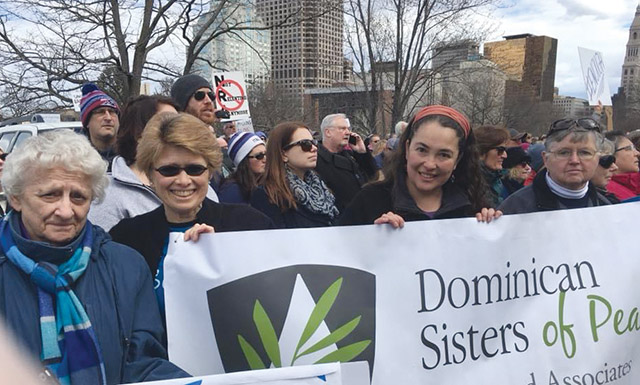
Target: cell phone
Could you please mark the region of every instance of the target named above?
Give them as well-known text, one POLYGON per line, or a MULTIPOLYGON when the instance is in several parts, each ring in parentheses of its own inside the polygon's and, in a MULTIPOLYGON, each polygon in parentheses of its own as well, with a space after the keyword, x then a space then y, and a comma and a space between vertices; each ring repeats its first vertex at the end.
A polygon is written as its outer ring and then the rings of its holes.
POLYGON ((222 109, 220 110, 215 111, 215 116, 219 119, 229 119, 230 117, 230 112, 227 110, 222 109))
POLYGON ((357 143, 357 137, 354 135, 350 135, 348 143, 354 145, 357 143))

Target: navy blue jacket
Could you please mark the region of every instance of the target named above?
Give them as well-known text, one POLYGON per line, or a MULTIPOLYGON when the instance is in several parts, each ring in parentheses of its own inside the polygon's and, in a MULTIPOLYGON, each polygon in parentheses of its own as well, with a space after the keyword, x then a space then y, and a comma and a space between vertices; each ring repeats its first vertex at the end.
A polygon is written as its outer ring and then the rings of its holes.
POLYGON ((259 187, 252 192, 250 202, 251 206, 260 211, 270 218, 277 228, 305 228, 330 226, 334 223, 329 216, 312 212, 299 204, 296 209, 289 209, 283 212, 278 206, 270 202, 266 193, 263 187, 259 187))
MULTIPOLYGON (((94 239, 90 260, 84 273, 76 282, 73 289, 84 306, 96 334, 103 356, 108 384, 149 381, 173 378, 186 377, 187 373, 168 361, 166 351, 163 345, 164 332, 148 268, 144 260, 137 252, 126 246, 113 242, 102 229, 93 225, 94 239)), ((18 268, 0 251, 0 318, 36 361, 40 360, 41 346, 37 289, 26 274, 18 268)), ((35 260, 48 260, 72 251, 68 248, 51 247, 42 243, 19 238, 15 242, 23 253, 35 260)))

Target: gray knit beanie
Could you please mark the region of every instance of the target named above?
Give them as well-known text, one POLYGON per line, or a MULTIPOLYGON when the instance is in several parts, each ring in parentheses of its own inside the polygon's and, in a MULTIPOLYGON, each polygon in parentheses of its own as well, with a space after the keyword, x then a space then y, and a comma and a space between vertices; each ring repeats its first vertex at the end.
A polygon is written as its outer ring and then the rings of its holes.
POLYGON ((199 89, 205 87, 213 90, 209 82, 201 76, 194 74, 188 74, 177 79, 171 89, 171 97, 178 105, 181 111, 185 110, 191 96, 199 89))

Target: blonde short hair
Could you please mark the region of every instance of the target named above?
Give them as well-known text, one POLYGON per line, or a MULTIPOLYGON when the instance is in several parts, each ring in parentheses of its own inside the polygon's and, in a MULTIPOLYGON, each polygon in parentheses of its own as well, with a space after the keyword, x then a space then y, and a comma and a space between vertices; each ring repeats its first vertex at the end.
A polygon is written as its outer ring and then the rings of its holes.
POLYGON ((209 126, 197 118, 187 113, 174 113, 168 112, 155 115, 147 124, 138 143, 136 163, 140 169, 150 177, 154 168, 154 164, 168 146, 175 146, 189 151, 204 158, 211 175, 220 168, 222 161, 222 154, 215 136, 209 126))

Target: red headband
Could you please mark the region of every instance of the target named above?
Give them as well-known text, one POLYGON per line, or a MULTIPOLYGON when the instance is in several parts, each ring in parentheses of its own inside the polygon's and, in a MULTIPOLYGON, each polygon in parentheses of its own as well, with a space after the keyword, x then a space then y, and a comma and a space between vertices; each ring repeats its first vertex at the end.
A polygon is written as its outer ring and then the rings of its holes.
POLYGON ((427 116, 434 115, 442 115, 450 118, 460 125, 464 132, 465 140, 469 135, 471 128, 470 123, 464 115, 453 108, 441 105, 433 105, 422 108, 412 119, 412 123, 417 121, 427 116))

